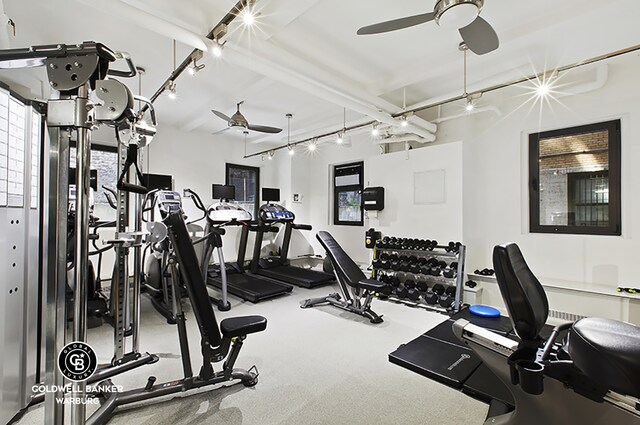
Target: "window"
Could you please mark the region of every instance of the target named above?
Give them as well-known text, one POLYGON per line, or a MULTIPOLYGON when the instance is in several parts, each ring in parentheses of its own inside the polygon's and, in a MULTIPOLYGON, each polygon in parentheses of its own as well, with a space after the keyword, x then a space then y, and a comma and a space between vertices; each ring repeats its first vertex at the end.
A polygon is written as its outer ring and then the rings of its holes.
POLYGON ((529 140, 530 206, 530 231, 536 233, 557 233, 578 234, 621 235, 620 178, 621 174, 620 135, 620 120, 540 133, 531 134, 529 140))
POLYGON ((235 186, 235 199, 240 206, 251 213, 255 221, 257 216, 259 201, 258 190, 259 192, 259 175, 260 169, 256 167, 252 167, 232 164, 226 164, 226 185, 230 185, 235 186))
MULTIPOLYGON (((118 177, 118 168, 117 170, 118 159, 117 148, 114 146, 109 146, 92 143, 90 156, 91 170, 97 170, 97 190, 94 194, 95 207, 94 208, 94 215, 102 222, 115 221, 117 217, 117 213, 108 203, 103 186, 113 190, 117 190, 116 186, 118 177)), ((72 142, 69 156, 70 168, 75 168, 76 160, 76 153, 75 142, 72 142)))
POLYGON ((334 166, 334 225, 347 225, 362 226, 364 223, 364 217, 362 205, 362 196, 364 175, 364 162, 344 164, 345 165, 334 166))

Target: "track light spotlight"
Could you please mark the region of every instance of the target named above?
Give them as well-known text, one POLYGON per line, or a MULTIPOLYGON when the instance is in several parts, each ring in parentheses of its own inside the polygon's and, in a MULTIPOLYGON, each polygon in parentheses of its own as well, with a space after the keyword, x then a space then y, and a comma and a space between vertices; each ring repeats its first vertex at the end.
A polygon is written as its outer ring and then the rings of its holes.
POLYGON ((467 100, 467 102, 465 108, 466 111, 469 112, 473 111, 475 108, 474 101, 473 103, 473 98, 470 96, 468 96, 466 100, 467 100))
POLYGON ((295 153, 294 148, 296 147, 293 145, 289 145, 288 148, 288 152, 290 156, 293 156, 295 153))
POLYGON ((222 56, 225 43, 221 43, 216 39, 212 48, 211 49, 213 56, 218 57, 218 58, 222 56))
POLYGON ((401 126, 403 127, 407 127, 409 123, 407 117, 405 116, 404 115, 401 119, 401 126))
POLYGON ((245 8, 242 14, 242 18, 244 25, 248 26, 252 26, 255 22, 255 15, 252 9, 250 8, 245 8))
POLYGON ((269 151, 268 155, 268 159, 271 160, 273 159, 275 152, 276 151, 273 150, 269 151))
POLYGON ((343 132, 339 132, 336 139, 336 143, 338 144, 342 144, 344 140, 344 134, 343 132))
POLYGON ((308 143, 307 149, 311 152, 313 152, 315 151, 317 147, 317 142, 315 138, 308 143))
POLYGON ((195 76, 198 72, 204 68, 205 68, 205 65, 203 64, 198 65, 196 59, 194 59, 192 64, 193 65, 188 68, 188 71, 190 75, 195 76))
POLYGON ((376 123, 377 124, 373 124, 373 127, 371 133, 372 136, 375 137, 379 136, 378 124, 376 123))
POLYGON ((168 96, 171 100, 175 100, 177 98, 176 89, 176 84, 175 82, 170 80, 167 87, 168 91, 168 96))

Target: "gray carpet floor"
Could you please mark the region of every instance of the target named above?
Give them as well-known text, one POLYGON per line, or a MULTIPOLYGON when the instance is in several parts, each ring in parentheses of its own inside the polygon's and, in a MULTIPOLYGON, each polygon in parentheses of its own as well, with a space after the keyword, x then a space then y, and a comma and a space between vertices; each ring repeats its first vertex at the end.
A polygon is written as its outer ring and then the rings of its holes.
MULTIPOLYGON (((387 356, 401 344, 409 341, 445 320, 445 315, 374 299, 373 309, 384 316, 385 323, 374 325, 364 318, 327 306, 299 309, 300 301, 338 291, 330 286, 310 290, 296 287, 290 295, 252 305, 231 296, 232 310, 224 313, 216 311, 218 320, 231 316, 259 314, 268 318, 268 326, 266 332, 250 335, 245 342, 236 365, 244 369, 256 365, 260 373, 259 382, 254 388, 245 388, 242 384, 222 386, 215 390, 205 389, 131 406, 117 412, 109 424, 171 425, 176 424, 226 424, 230 425, 311 424, 482 424, 487 412, 488 406, 456 391, 389 362, 387 356)), ((141 350, 158 354, 161 361, 114 378, 114 383, 129 389, 144 386, 149 375, 157 376, 159 382, 180 378, 182 373, 176 328, 169 325, 152 307, 147 298, 142 298, 141 350)), ((109 325, 89 330, 89 342, 98 353, 100 363, 106 363, 112 358, 113 330, 109 325)), ((187 301, 186 304, 194 374, 199 371, 199 335, 187 301)), ((21 425, 42 424, 44 412, 42 405, 27 412, 17 423, 21 425)))

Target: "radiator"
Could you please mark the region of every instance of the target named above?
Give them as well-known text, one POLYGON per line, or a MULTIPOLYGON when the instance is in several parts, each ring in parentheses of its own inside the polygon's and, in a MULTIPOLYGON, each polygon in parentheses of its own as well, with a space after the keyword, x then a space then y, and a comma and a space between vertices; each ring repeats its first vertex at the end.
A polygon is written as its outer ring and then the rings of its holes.
POLYGON ((551 318, 555 318, 563 321, 574 322, 581 319, 586 318, 586 316, 584 316, 572 313, 556 310, 551 310, 553 309, 549 310, 549 317, 551 318))

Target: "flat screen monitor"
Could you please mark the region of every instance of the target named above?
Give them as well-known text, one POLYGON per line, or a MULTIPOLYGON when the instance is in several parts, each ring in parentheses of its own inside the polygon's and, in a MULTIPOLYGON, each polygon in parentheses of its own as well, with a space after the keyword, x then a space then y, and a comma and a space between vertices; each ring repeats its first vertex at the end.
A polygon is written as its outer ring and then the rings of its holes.
POLYGON ((212 184, 212 199, 222 199, 231 200, 235 199, 235 186, 230 185, 212 184))
MULTIPOLYGON (((98 190, 98 170, 94 169, 90 169, 90 185, 94 190, 96 193, 98 190)), ((70 168, 69 171, 69 179, 68 184, 71 185, 75 185, 76 183, 76 168, 70 168)))
POLYGON ((276 188, 262 188, 262 200, 266 202, 280 201, 280 190, 276 188))
POLYGON ((151 174, 152 173, 147 174, 143 174, 144 180, 144 184, 150 191, 155 189, 160 190, 173 190, 173 183, 171 175, 151 174))

